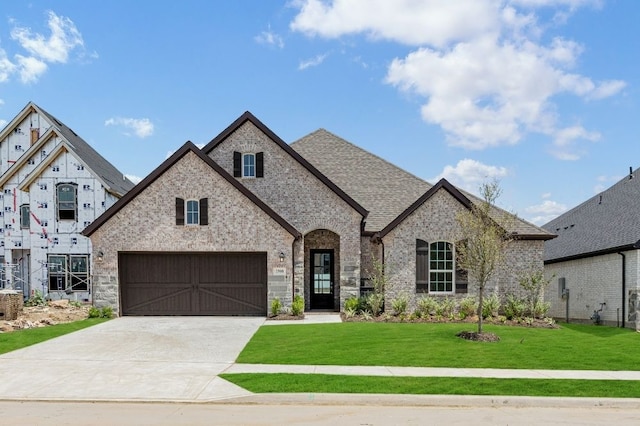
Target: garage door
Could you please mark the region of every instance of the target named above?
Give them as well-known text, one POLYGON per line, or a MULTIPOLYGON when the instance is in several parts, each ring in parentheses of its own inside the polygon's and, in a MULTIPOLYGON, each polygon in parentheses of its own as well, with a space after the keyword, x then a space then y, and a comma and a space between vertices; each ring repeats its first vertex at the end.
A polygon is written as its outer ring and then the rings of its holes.
POLYGON ((120 288, 123 314, 128 315, 267 315, 267 302, 266 253, 119 253, 120 288))

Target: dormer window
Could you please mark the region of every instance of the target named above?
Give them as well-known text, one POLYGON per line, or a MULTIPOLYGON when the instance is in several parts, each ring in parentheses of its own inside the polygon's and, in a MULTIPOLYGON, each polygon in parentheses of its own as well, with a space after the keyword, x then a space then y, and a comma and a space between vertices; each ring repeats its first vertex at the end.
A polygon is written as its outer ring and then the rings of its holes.
POLYGON ((248 153, 234 152, 233 157, 233 165, 234 177, 249 178, 262 178, 264 175, 264 162, 263 160, 264 156, 262 152, 254 153, 248 153))

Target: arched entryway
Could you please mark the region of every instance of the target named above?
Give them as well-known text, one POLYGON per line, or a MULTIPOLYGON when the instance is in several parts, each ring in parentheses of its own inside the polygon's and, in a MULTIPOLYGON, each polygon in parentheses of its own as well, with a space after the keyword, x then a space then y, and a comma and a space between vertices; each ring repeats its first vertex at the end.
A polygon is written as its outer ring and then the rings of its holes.
POLYGON ((325 229, 319 229, 307 233, 304 237, 304 247, 305 269, 304 276, 305 310, 323 310, 340 311, 340 235, 325 229))

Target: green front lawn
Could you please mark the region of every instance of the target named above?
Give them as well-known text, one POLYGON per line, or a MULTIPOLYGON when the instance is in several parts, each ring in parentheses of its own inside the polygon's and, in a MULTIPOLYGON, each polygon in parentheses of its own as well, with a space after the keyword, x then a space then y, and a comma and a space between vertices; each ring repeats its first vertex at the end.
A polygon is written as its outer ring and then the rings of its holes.
POLYGON ((427 394, 450 395, 498 395, 509 396, 518 395, 560 397, 564 396, 579 397, 640 398, 640 384, 634 381, 538 379, 501 379, 479 378, 417 377, 384 377, 364 376, 285 374, 221 374, 222 378, 255 393, 342 393, 427 394))
POLYGON ((351 322, 335 324, 292 325, 262 326, 241 353, 236 362, 243 363, 325 365, 366 365, 478 368, 562 369, 609 370, 640 370, 640 351, 634 349, 640 345, 640 333, 631 330, 600 326, 564 324, 558 329, 548 329, 487 325, 483 328, 500 336, 501 342, 491 343, 468 341, 454 336, 458 331, 475 329, 475 324, 360 323, 351 322))
POLYGON ((6 333, 0 333, 0 354, 9 352, 67 334, 78 330, 92 326, 108 320, 104 318, 92 318, 74 322, 61 324, 44 327, 19 330, 6 333))

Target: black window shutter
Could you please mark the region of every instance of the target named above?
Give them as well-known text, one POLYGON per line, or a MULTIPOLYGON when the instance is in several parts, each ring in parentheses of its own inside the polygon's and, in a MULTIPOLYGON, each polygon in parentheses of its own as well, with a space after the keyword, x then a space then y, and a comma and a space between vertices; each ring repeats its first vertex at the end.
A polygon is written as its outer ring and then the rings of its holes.
POLYGON ((240 152, 234 151, 233 156, 233 173, 234 177, 241 177, 242 175, 242 155, 240 152))
POLYGON ((180 226, 184 225, 185 221, 184 200, 185 199, 180 198, 176 198, 176 225, 180 226))
POLYGON ((200 225, 208 225, 208 198, 203 198, 199 200, 199 206, 200 212, 199 210, 200 220, 200 225))
POLYGON ((416 240, 416 290, 419 292, 428 292, 429 274, 429 247, 428 243, 421 240, 416 240))
POLYGON ((259 152, 257 153, 256 154, 256 178, 260 178, 264 177, 263 155, 263 152, 259 152))

